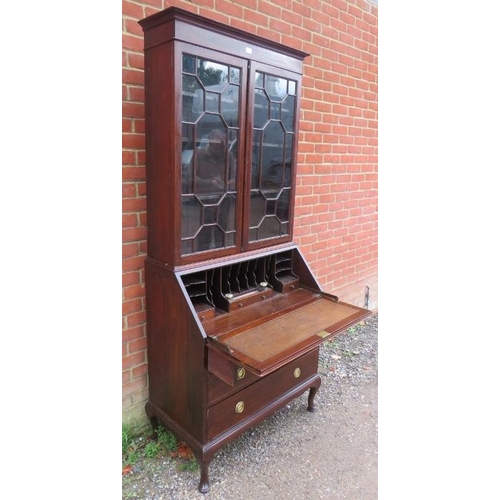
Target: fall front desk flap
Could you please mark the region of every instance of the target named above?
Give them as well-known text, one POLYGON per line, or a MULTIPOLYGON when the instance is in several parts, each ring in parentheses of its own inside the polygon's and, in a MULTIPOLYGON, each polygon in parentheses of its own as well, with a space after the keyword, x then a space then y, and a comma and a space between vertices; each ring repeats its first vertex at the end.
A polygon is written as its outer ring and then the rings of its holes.
POLYGON ((209 320, 203 325, 212 346, 244 366, 256 375, 263 376, 316 347, 320 344, 361 321, 371 315, 370 311, 339 301, 332 295, 302 288, 282 296, 277 296, 269 299, 266 304, 257 303, 249 307, 252 311, 252 320, 243 324, 234 314, 234 321, 227 321, 232 318, 222 317, 209 320), (269 314, 269 308, 274 310, 269 314))

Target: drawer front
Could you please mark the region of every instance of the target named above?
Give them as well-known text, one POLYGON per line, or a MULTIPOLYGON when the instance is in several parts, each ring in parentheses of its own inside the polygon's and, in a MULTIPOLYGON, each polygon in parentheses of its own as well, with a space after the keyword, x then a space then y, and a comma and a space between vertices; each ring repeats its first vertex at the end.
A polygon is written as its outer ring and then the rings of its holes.
POLYGON ((212 439, 227 429, 245 419, 252 414, 301 383, 307 378, 316 374, 318 365, 318 349, 315 349, 254 383, 208 409, 208 439, 212 439))
MULTIPOLYGON (((235 386, 243 384, 248 385, 248 380, 252 378, 252 374, 243 367, 234 362, 235 361, 227 357, 211 346, 207 346, 207 367, 209 372, 226 383, 231 386, 235 386)), ((258 379, 258 377, 253 375, 254 379, 258 379)))
POLYGON ((224 399, 233 393, 259 380, 259 377, 227 357, 209 345, 207 349, 208 363, 208 400, 209 406, 224 399))
MULTIPOLYGON (((247 371, 246 372, 243 378, 233 385, 231 385, 211 373, 208 374, 208 404, 211 406, 223 400, 232 394, 239 391, 245 387, 259 380, 259 377, 247 371)), ((235 369, 239 371, 239 368, 235 369)))

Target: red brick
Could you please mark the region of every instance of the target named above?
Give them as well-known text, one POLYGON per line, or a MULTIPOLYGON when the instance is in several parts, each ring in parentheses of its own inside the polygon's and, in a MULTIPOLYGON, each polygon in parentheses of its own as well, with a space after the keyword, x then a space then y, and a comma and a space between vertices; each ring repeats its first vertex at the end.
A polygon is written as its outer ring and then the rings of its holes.
POLYGON ((243 8, 239 5, 238 5, 231 1, 227 0, 215 0, 215 9, 220 12, 224 12, 224 14, 233 17, 240 19, 243 17, 243 8))
POLYGON ((144 227, 135 227, 131 228, 124 228, 122 231, 122 241, 127 242, 138 241, 146 239, 147 233, 147 229, 144 227))
POLYGON ((130 342, 129 341, 128 347, 129 353, 132 354, 136 352, 145 351, 147 347, 147 338, 145 335, 144 337, 136 339, 130 342))
POLYGON ((122 359, 122 370, 124 371, 145 362, 145 352, 143 351, 141 352, 137 352, 131 355, 125 356, 122 359))
POLYGON ((209 9, 202 7, 200 7, 198 11, 199 14, 209 19, 211 19, 219 22, 225 24, 229 24, 229 16, 227 16, 221 13, 213 11, 209 9))
POLYGON ((122 285, 123 287, 130 286, 135 284, 140 283, 140 277, 139 273, 135 272, 129 272, 122 274, 122 285))
POLYGON ((144 284, 137 284, 137 285, 124 288, 124 299, 126 300, 134 298, 140 298, 145 296, 145 288, 144 284))
POLYGON ((143 269, 144 265, 144 257, 130 257, 132 258, 123 259, 122 262, 122 267, 124 272, 126 272, 135 271, 139 269, 143 269))
MULTIPOLYGON (((142 86, 130 86, 128 87, 129 97, 128 101, 142 103, 144 102, 144 94, 145 96, 144 87, 142 86)), ((144 119, 141 120, 144 122, 144 119)))
POLYGON ((136 153, 133 151, 122 151, 122 164, 127 165, 131 165, 135 164, 136 157, 136 153))
POLYGON ((140 70, 132 69, 122 69, 122 82, 133 85, 144 85, 144 72, 140 70))
POLYGON ((122 134, 122 148, 141 149, 145 149, 145 136, 142 134, 122 134))
POLYGON ((144 311, 140 312, 139 312, 131 314, 126 317, 127 325, 127 327, 131 327, 136 326, 140 324, 144 324, 146 320, 146 315, 144 311))
POLYGON ((123 385, 122 388, 122 395, 126 396, 133 393, 145 388, 147 383, 147 378, 144 376, 132 380, 128 383, 123 385))
POLYGON ((196 3, 198 5, 206 7, 212 9, 214 9, 215 4, 215 0, 197 0, 196 3))
POLYGON ((122 48, 125 50, 131 50, 140 53, 143 51, 144 44, 143 39, 141 36, 122 34, 122 48))
POLYGON ((122 245, 122 258, 137 256, 139 252, 139 244, 137 243, 128 243, 122 245))
POLYGON ((131 375, 132 379, 133 379, 146 376, 147 374, 148 367, 147 363, 145 363, 133 368, 131 371, 131 375))
POLYGON ((145 197, 141 198, 135 198, 123 199, 122 202, 122 208, 123 212, 131 212, 142 211, 146 210, 146 201, 145 197))
POLYGON ((265 28, 258 27, 257 30, 257 34, 262 37, 276 42, 280 42, 280 35, 279 33, 269 29, 265 28))
POLYGON ((122 181, 141 180, 145 180, 146 176, 146 171, 145 166, 125 166, 122 170, 122 181))
POLYGON ((255 25, 257 27, 267 27, 269 22, 269 17, 258 12, 245 9, 244 10, 244 17, 243 19, 248 22, 255 25))
POLYGON ((134 35, 136 35, 142 38, 143 36, 143 31, 141 27, 136 20, 130 19, 125 19, 124 27, 124 31, 129 34, 134 35))
POLYGON ((125 315, 138 312, 143 310, 143 305, 141 300, 136 298, 137 299, 127 300, 122 302, 122 314, 125 315))
POLYGON ((122 0, 122 17, 129 17, 135 19, 141 19, 144 15, 144 8, 136 3, 131 2, 127 0, 122 0))
POLYGON ((272 3, 268 2, 265 0, 258 0, 258 11, 269 16, 273 18, 281 19, 281 8, 272 3))
POLYGON ((128 345, 128 342, 132 341, 138 338, 145 336, 145 325, 136 325, 136 326, 129 328, 124 329, 122 333, 122 341, 124 345, 128 345))
POLYGON ((257 28, 255 24, 250 22, 238 19, 231 19, 231 25, 236 28, 240 29, 249 33, 255 34, 257 30, 257 28))
POLYGON ((257 10, 257 0, 233 0, 234 2, 235 3, 247 8, 251 10, 257 10))
POLYGON ((283 35, 290 35, 292 32, 292 26, 289 24, 285 22, 278 20, 279 19, 270 18, 269 23, 269 28, 277 31, 283 35))

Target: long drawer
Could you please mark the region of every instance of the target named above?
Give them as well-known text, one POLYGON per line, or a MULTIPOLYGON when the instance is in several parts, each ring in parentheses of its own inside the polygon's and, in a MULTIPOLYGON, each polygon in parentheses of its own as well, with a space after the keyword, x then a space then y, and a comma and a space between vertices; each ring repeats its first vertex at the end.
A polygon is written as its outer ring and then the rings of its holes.
POLYGON ((232 426, 237 424, 285 393, 317 373, 319 348, 312 351, 291 362, 274 372, 268 375, 249 386, 242 389, 226 399, 208 409, 208 439, 212 439, 232 426))

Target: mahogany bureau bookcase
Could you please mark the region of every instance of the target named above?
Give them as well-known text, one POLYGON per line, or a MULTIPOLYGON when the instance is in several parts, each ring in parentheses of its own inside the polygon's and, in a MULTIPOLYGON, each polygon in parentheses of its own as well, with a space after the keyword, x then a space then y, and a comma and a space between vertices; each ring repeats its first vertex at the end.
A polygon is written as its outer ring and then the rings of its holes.
POLYGON ((148 251, 145 263, 149 397, 145 410, 155 430, 160 423, 191 448, 201 468, 199 492, 209 491, 208 466, 216 451, 309 389, 308 410, 313 412, 314 396, 321 383, 317 370, 320 344, 372 314, 368 310, 339 301, 336 296, 322 291, 292 237, 302 69, 305 53, 171 6, 138 22, 144 30, 148 251))

